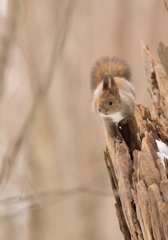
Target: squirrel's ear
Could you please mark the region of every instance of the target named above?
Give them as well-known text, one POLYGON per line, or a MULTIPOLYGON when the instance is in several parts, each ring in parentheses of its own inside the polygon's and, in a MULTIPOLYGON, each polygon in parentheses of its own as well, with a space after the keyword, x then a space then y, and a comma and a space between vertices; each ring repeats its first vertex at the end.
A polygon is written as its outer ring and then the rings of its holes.
POLYGON ((103 82, 102 89, 102 91, 108 90, 109 89, 109 85, 110 83, 109 78, 105 78, 103 82))
POLYGON ((112 94, 120 101, 120 96, 118 87, 116 83, 115 82, 114 78, 111 78, 109 82, 109 88, 112 94))

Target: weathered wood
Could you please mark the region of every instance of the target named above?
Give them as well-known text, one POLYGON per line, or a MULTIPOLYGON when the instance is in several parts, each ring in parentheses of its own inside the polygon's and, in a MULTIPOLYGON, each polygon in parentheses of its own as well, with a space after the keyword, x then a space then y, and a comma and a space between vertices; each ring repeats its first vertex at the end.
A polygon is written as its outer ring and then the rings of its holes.
POLYGON ((104 151, 104 156, 106 165, 110 178, 113 191, 116 202, 115 206, 116 208, 116 213, 118 218, 120 229, 124 236, 124 239, 126 240, 130 240, 131 238, 129 230, 126 222, 121 203, 118 193, 118 184, 117 180, 115 176, 115 173, 113 165, 110 157, 108 149, 106 149, 105 153, 104 151))
POLYGON ((158 50, 158 54, 162 64, 164 67, 167 74, 168 76, 168 47, 165 47, 163 43, 161 41, 159 44, 158 50))
POLYGON ((119 219, 120 225, 125 239, 129 239, 138 240, 138 239, 153 240, 168 240, 168 198, 167 159, 164 157, 165 167, 159 158, 157 152, 159 152, 156 140, 166 144, 168 143, 168 120, 168 77, 162 64, 158 58, 152 53, 146 45, 142 43, 141 45, 143 58, 145 66, 149 92, 153 101, 154 111, 155 117, 151 117, 150 111, 142 105, 137 105, 134 119, 120 129, 121 137, 111 138, 105 130, 106 140, 110 157, 106 161, 106 165, 108 169, 111 169, 109 175, 115 187, 115 194, 117 191, 118 195, 116 199, 117 204, 120 202, 122 210, 116 212, 119 219), (123 230, 124 227, 128 228, 130 234, 130 238, 128 238, 129 233, 123 230), (124 221, 121 220, 124 214, 124 221))
POLYGON ((168 103, 168 77, 164 68, 164 67, 160 61, 149 49, 142 41, 141 43, 142 55, 145 63, 146 73, 148 85, 148 90, 153 101, 153 105, 156 117, 157 116, 159 116, 161 121, 167 126, 168 126, 168 107, 167 109, 168 103))

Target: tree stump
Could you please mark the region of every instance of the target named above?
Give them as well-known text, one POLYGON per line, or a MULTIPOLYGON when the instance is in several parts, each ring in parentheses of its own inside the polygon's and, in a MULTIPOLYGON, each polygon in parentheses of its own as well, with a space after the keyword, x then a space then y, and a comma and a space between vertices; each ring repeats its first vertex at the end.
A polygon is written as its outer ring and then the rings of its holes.
POLYGON ((168 140, 168 77, 164 67, 160 61, 149 49, 143 42, 141 44, 142 54, 145 65, 146 73, 148 84, 148 89, 153 102, 154 115, 152 118, 150 111, 142 105, 138 105, 136 108, 134 119, 126 125, 124 125, 120 131, 122 138, 111 138, 105 130, 107 146, 108 148, 105 153, 105 160, 111 181, 112 186, 116 200, 116 210, 119 221, 120 228, 126 240, 132 239, 135 240, 161 240, 159 239, 168 240, 168 178, 167 180, 168 166, 167 162, 168 154, 168 148, 167 146, 168 140))

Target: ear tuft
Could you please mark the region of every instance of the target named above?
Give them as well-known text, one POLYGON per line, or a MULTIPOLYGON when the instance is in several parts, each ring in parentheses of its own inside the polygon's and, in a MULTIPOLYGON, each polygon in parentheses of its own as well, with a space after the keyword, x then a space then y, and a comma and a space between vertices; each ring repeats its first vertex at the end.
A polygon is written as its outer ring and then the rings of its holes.
POLYGON ((109 78, 106 77, 103 82, 102 91, 108 90, 109 88, 109 83, 110 85, 109 80, 109 78))
POLYGON ((118 87, 114 79, 115 78, 111 78, 110 80, 109 87, 111 92, 118 100, 119 102, 120 100, 120 96, 118 87))

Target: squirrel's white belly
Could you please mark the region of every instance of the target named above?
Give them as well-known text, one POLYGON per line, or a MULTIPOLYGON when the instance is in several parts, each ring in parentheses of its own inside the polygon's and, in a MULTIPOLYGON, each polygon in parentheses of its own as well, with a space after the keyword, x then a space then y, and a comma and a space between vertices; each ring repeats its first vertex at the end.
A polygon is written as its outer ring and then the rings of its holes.
POLYGON ((121 121, 123 118, 123 117, 120 112, 117 112, 117 113, 109 115, 105 115, 108 117, 112 119, 112 121, 117 123, 121 121))

